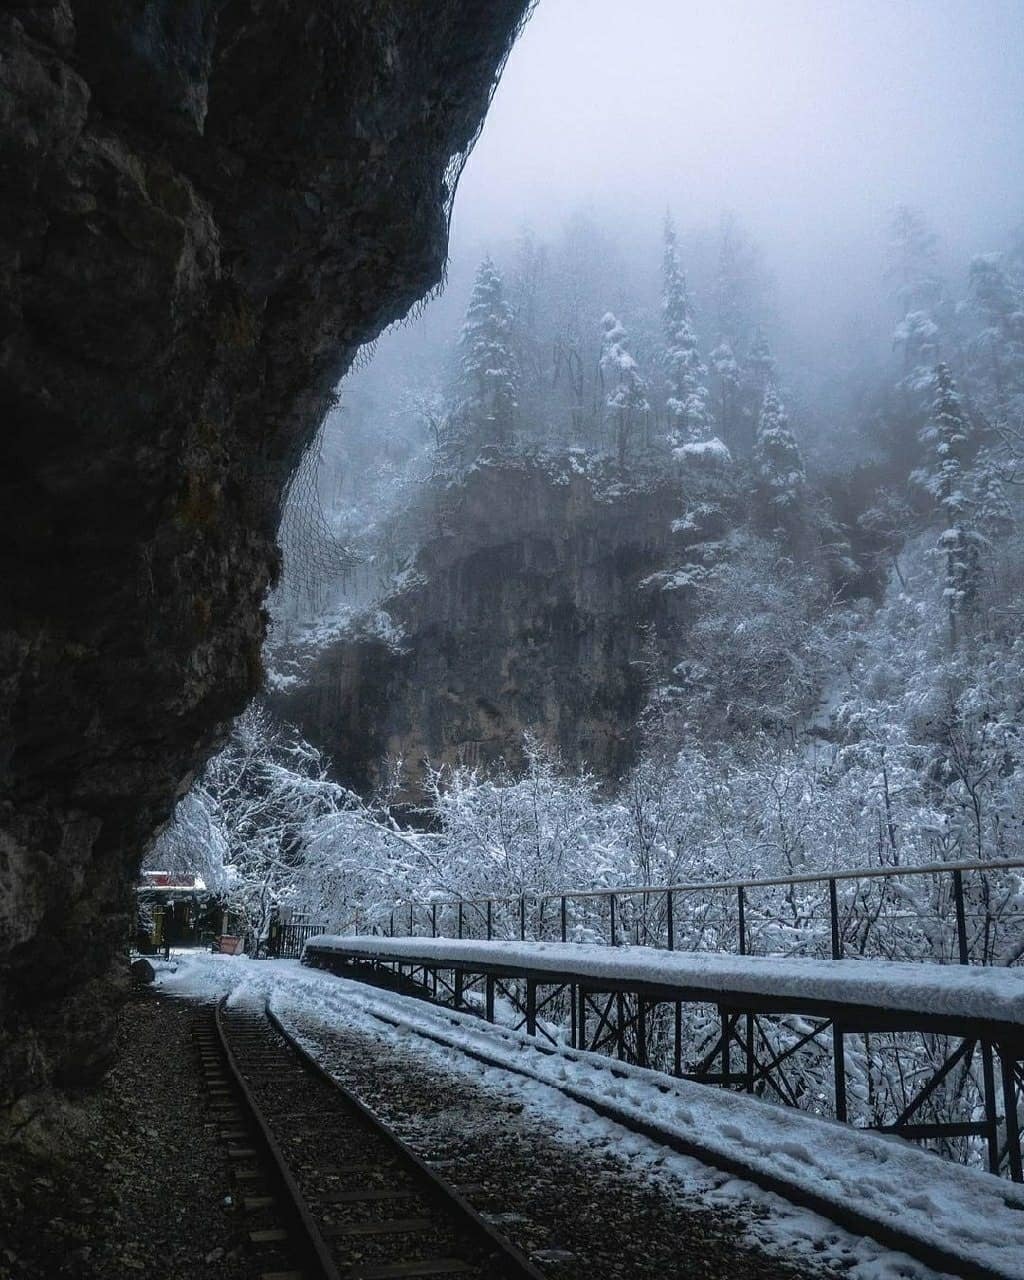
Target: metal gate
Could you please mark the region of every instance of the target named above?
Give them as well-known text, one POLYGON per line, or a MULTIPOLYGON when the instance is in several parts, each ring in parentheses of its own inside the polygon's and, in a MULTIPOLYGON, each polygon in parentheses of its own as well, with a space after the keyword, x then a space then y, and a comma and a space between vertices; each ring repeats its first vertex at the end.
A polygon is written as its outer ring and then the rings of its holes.
POLYGON ((305 944, 310 938, 324 934, 324 926, 311 924, 283 924, 273 923, 271 927, 267 950, 269 955, 274 958, 300 958, 305 944))

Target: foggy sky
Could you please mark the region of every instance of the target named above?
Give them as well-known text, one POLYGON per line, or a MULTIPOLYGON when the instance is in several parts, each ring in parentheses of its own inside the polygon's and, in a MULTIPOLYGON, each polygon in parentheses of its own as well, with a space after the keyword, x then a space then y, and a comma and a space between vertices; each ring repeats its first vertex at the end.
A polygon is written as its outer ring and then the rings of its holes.
MULTIPOLYGON (((526 223, 548 234, 579 204, 635 224, 649 222, 655 234, 667 203, 682 228, 715 222, 726 207, 760 240, 785 302, 795 294, 827 292, 831 278, 855 291, 866 272, 876 284, 888 212, 897 199, 926 211, 952 264, 962 268, 964 255, 1000 247, 1024 214, 1024 0, 542 0, 513 53, 457 198, 452 247, 455 260, 514 234, 526 223)), ((809 298, 809 314, 833 304, 809 298)))

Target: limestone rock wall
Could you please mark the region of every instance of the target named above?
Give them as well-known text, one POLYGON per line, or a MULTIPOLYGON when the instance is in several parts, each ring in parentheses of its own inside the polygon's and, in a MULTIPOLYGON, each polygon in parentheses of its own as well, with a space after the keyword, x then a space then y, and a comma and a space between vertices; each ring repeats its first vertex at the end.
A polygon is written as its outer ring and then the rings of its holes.
POLYGON ((438 281, 445 253, 449 162, 474 136, 527 0, 320 0, 10 0, 0 11, 0 1112, 19 1125, 47 1085, 87 1082, 103 1069, 110 1051, 134 871, 145 842, 259 683, 264 596, 279 567, 274 537, 282 489, 354 350, 438 281))
POLYGON ((637 745, 636 720, 647 698, 652 648, 659 633, 684 621, 684 594, 643 589, 643 580, 678 558, 680 541, 671 528, 682 509, 682 489, 676 481, 609 495, 584 474, 558 474, 528 465, 485 465, 472 472, 439 516, 441 531, 420 549, 412 583, 384 603, 404 637, 399 653, 380 640, 341 638, 322 652, 300 683, 269 698, 275 712, 298 726, 331 755, 343 780, 361 790, 373 788, 385 756, 404 758, 407 800, 418 800, 422 761, 488 765, 504 759, 514 766, 521 757, 525 729, 557 748, 568 764, 584 764, 614 779, 629 763, 637 745))

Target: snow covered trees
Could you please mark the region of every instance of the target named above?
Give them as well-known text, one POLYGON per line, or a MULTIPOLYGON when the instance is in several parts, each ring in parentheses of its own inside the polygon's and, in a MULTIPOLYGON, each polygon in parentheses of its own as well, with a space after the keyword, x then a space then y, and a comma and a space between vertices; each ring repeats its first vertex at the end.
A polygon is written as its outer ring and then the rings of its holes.
POLYGON ((937 239, 921 212, 898 203, 893 210, 890 222, 889 262, 885 273, 898 319, 892 337, 893 350, 899 354, 900 368, 896 384, 897 397, 890 413, 889 430, 885 444, 893 463, 905 475, 920 462, 920 435, 930 408, 934 367, 940 359, 949 359, 955 325, 955 308, 945 300, 945 290, 937 265, 937 239))
POLYGON ((739 402, 740 368, 732 347, 727 341, 721 340, 710 353, 709 361, 717 381, 716 411, 717 433, 724 441, 736 444, 736 426, 739 402))
POLYGON ((974 508, 974 525, 989 546, 1008 535, 1015 527, 1013 509, 1006 493, 1003 470, 997 457, 990 451, 986 451, 977 459, 973 468, 974 484, 973 502, 974 508))
POLYGON ((922 432, 922 439, 929 451, 928 462, 919 477, 935 500, 946 527, 940 535, 939 544, 945 559, 944 597, 948 609, 951 640, 955 647, 965 619, 969 616, 976 592, 978 567, 978 545, 976 536, 969 526, 969 504, 966 492, 965 472, 969 458, 971 430, 949 367, 943 362, 936 366, 934 377, 935 396, 930 418, 922 432))
POLYGON ((897 202, 893 210, 890 225, 889 263, 887 276, 893 287, 893 295, 900 315, 904 317, 913 312, 926 311, 935 306, 942 294, 942 285, 937 266, 937 238, 931 231, 922 212, 897 202))
POLYGON ((212 759, 202 777, 179 807, 171 826, 160 836, 148 860, 155 865, 172 858, 175 869, 199 871, 210 889, 222 893, 232 911, 242 918, 251 945, 257 945, 266 935, 273 910, 294 896, 309 834, 319 820, 345 802, 348 793, 328 778, 326 764, 320 752, 294 732, 276 723, 267 712, 253 705, 239 718, 224 749, 212 759))
POLYGON ((669 425, 669 440, 675 446, 707 440, 710 434, 711 420, 706 381, 707 371, 700 357, 685 277, 680 267, 675 232, 671 217, 667 215, 664 231, 663 284, 663 315, 665 338, 665 358, 668 397, 666 403, 669 425))
POLYGON ((636 437, 646 426, 650 407, 647 397, 647 388, 636 361, 626 348, 626 331, 612 312, 606 312, 601 321, 602 343, 600 371, 605 400, 606 415, 610 424, 615 453, 619 467, 624 468, 630 451, 635 447, 636 437))
POLYGON ((512 444, 518 399, 518 375, 513 343, 511 310, 505 298, 502 277, 488 255, 479 266, 459 341, 460 401, 451 418, 449 447, 466 465, 487 445, 506 446, 512 444))
POLYGON ((977 387, 978 399, 996 422, 1019 421, 1024 417, 1024 291, 1005 265, 1002 255, 989 253, 975 257, 970 264, 969 287, 971 306, 982 326, 971 342, 971 371, 977 387))
POLYGON ((758 420, 754 456, 755 472, 772 510, 778 513, 793 513, 799 505, 806 478, 805 468, 797 442, 789 426, 789 420, 774 383, 770 381, 765 391, 758 420))

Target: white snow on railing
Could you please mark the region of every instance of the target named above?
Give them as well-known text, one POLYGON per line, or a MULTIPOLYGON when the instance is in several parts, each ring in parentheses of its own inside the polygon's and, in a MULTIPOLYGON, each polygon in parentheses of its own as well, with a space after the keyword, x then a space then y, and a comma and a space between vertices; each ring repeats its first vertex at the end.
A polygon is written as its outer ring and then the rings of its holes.
POLYGON ((328 950, 384 959, 440 961, 501 966, 507 970, 555 972, 576 978, 645 982, 715 992, 806 998, 850 1005, 863 1005, 912 1013, 969 1018, 1024 1025, 1024 971, 1010 968, 854 959, 830 960, 812 958, 681 952, 634 946, 615 948, 591 944, 506 942, 413 937, 323 936, 311 940, 307 951, 328 950))

